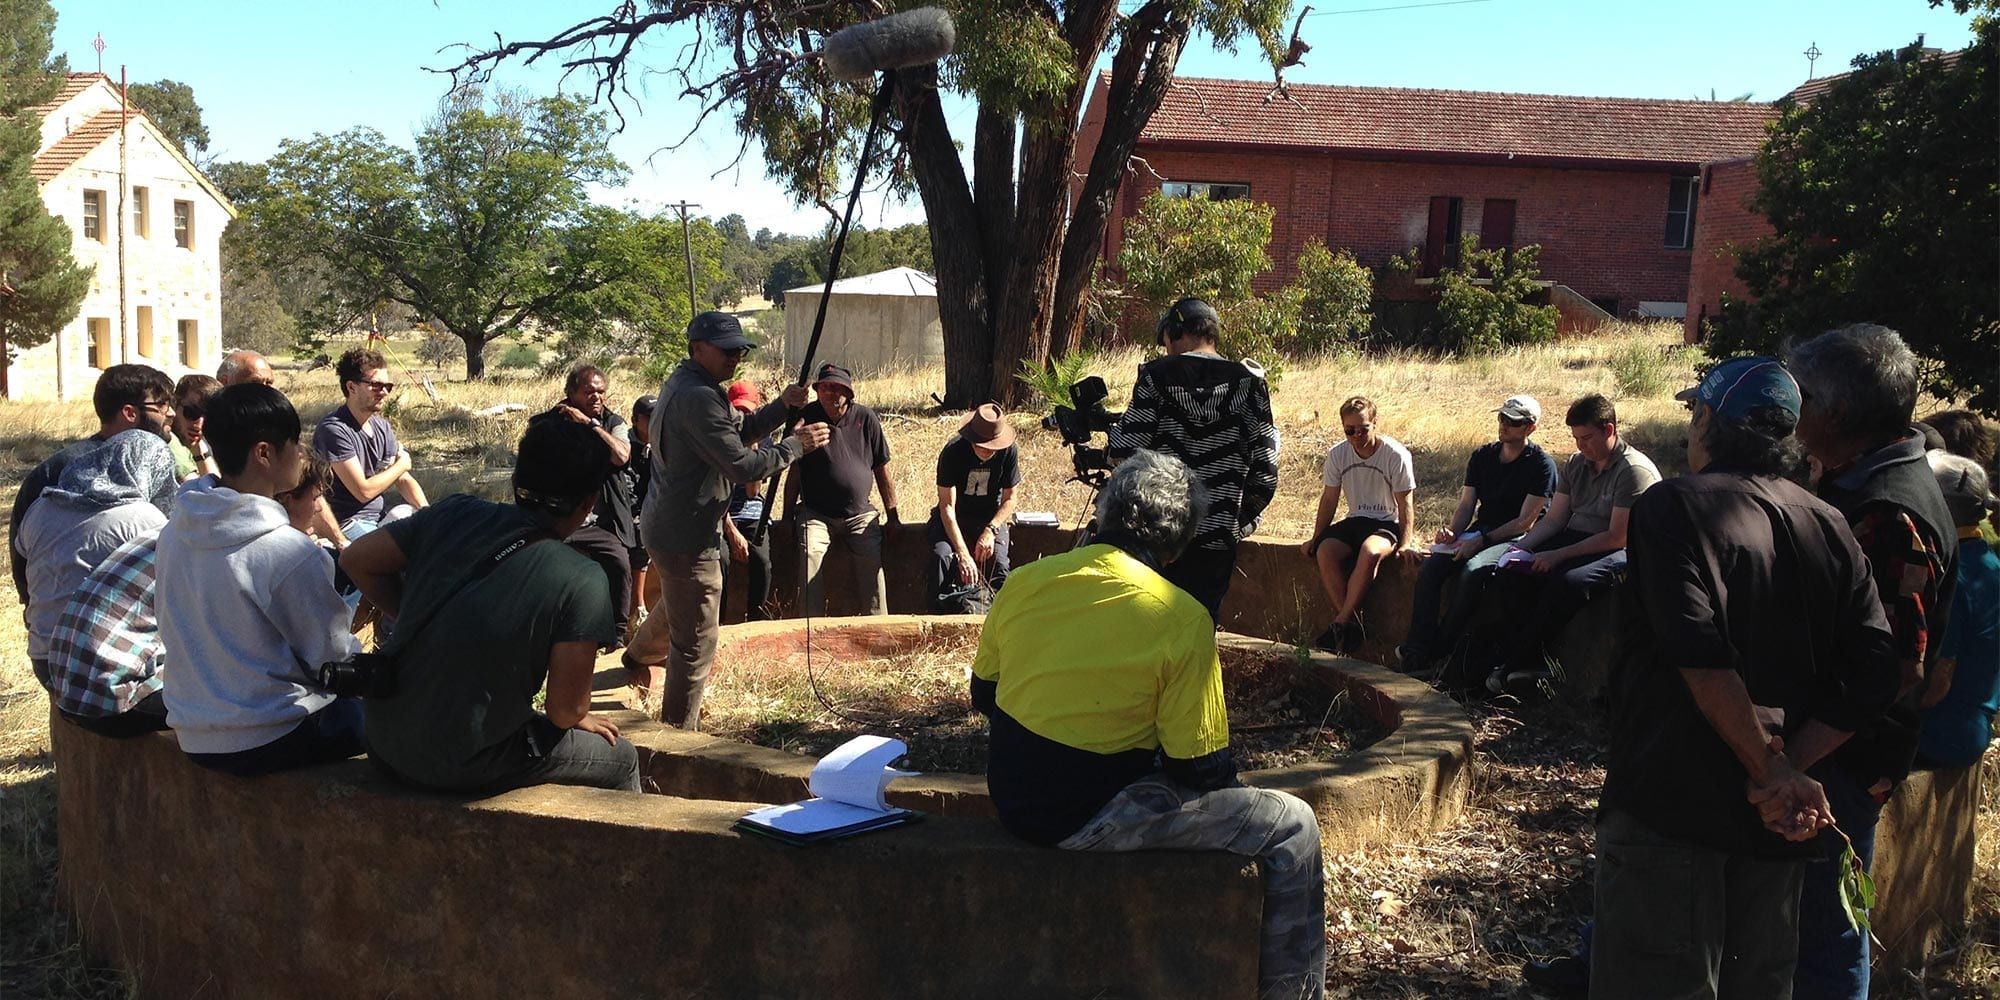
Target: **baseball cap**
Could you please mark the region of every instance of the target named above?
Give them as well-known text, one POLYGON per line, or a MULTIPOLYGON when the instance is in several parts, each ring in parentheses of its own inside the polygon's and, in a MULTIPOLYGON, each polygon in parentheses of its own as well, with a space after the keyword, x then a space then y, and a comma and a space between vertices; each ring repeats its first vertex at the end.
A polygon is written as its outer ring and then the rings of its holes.
POLYGON ((1178 301, 1161 317, 1156 328, 1156 344, 1164 346, 1170 335, 1180 333, 1205 322, 1216 329, 1220 329, 1220 318, 1215 309, 1201 298, 1188 297, 1178 301))
POLYGON ((738 320, 730 314, 714 311, 697 314, 687 328, 686 337, 689 342, 704 341, 726 350, 753 348, 758 346, 745 335, 738 320))
POLYGON ((1748 356, 1729 360, 1717 365, 1696 385, 1676 394, 1676 399, 1700 403, 1714 412, 1719 419, 1734 423, 1744 420, 1756 409, 1767 406, 1783 408, 1795 421, 1800 412, 1801 393, 1797 382, 1778 360, 1767 356, 1748 356))
POLYGON ((729 386, 727 392, 728 403, 734 408, 743 409, 753 409, 762 404, 762 395, 756 386, 746 381, 737 381, 729 386))
POLYGON ((819 369, 813 382, 814 389, 827 382, 845 389, 847 394, 851 399, 854 395, 854 391, 851 374, 848 370, 834 363, 829 362, 822 365, 819 369))
POLYGON ((638 397, 633 401, 632 412, 636 414, 645 413, 650 414, 656 410, 658 399, 657 395, 647 394, 638 397))
POLYGON ((1539 423, 1541 416, 1541 408, 1539 403, 1533 396, 1522 394, 1511 396, 1503 402, 1502 406, 1494 411, 1504 417, 1514 420, 1526 420, 1539 423))

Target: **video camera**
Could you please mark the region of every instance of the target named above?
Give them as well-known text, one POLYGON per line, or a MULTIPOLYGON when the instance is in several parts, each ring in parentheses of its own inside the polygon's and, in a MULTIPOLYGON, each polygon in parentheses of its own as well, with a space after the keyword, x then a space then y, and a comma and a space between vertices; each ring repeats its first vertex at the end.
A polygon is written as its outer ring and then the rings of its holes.
POLYGON ((1045 428, 1058 431, 1072 451, 1073 479, 1095 488, 1102 488, 1112 467, 1107 450, 1090 445, 1093 434, 1110 432, 1122 413, 1107 410, 1103 402, 1108 396, 1108 389, 1102 378, 1094 375, 1081 380, 1069 387, 1071 406, 1058 406, 1042 423, 1045 428))

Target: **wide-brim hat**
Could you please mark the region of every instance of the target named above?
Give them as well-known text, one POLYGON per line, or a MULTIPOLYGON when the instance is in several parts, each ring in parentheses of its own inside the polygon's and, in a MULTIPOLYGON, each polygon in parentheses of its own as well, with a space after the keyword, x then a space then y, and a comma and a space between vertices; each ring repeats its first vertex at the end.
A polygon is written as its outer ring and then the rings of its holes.
POLYGON ((1013 445, 1015 438, 1014 428, 1004 419, 1004 411, 997 403, 988 402, 974 408, 960 427, 958 434, 972 444, 996 450, 1004 449, 1013 445))

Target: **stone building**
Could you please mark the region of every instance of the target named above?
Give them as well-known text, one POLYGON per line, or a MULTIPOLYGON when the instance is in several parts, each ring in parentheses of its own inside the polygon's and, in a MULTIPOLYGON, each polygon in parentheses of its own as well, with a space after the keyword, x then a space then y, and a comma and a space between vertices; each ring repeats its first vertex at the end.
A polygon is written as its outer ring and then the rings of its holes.
POLYGON ((76 317, 47 343, 17 352, 12 365, 0 370, 0 395, 17 400, 88 399, 98 373, 114 363, 144 363, 178 376, 191 371, 213 372, 222 353, 220 237, 236 212, 227 199, 141 111, 124 105, 117 84, 100 73, 72 74, 52 102, 34 108, 41 120, 40 140, 32 170, 49 212, 64 219, 72 230, 74 258, 94 270, 87 295, 76 317))

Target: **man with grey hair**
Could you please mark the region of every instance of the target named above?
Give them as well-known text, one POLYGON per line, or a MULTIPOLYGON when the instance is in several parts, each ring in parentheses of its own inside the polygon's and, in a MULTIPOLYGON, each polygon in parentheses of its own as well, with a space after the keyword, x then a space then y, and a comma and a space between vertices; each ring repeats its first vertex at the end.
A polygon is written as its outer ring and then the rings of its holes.
POLYGON ((274 385, 275 373, 265 357, 255 350, 240 349, 228 353, 219 364, 215 377, 224 387, 245 382, 253 382, 265 385, 274 385))
MULTIPOLYGON (((1867 560, 1895 642, 1901 677, 1899 698, 1809 773, 1823 785, 1835 819, 1864 865, 1870 863, 1881 806, 1908 772, 1918 744, 1918 698, 1925 673, 1934 667, 1956 578, 1956 529, 1927 461, 1922 437, 1911 424, 1919 383, 1916 357, 1895 330, 1855 323, 1791 346, 1787 361, 1803 395, 1796 435, 1820 470, 1818 494, 1842 513, 1867 560)), ((1849 924, 1839 900, 1836 834, 1821 834, 1829 860, 1809 867, 1801 897, 1799 954, 1794 993, 1799 997, 1867 997, 1869 980, 1868 933, 1849 924)))
POLYGON ((1185 464, 1171 456, 1140 449, 1118 466, 1097 499, 1095 536, 1072 552, 1045 557, 1013 572, 985 622, 971 680, 972 703, 990 719, 988 792, 1005 827, 1026 840, 1071 851, 1217 850, 1255 858, 1264 872, 1259 997, 1324 996, 1324 900, 1317 820, 1311 808, 1293 795, 1241 786, 1236 779, 1213 622, 1200 601, 1161 575, 1195 538, 1207 505, 1207 491, 1185 464))

